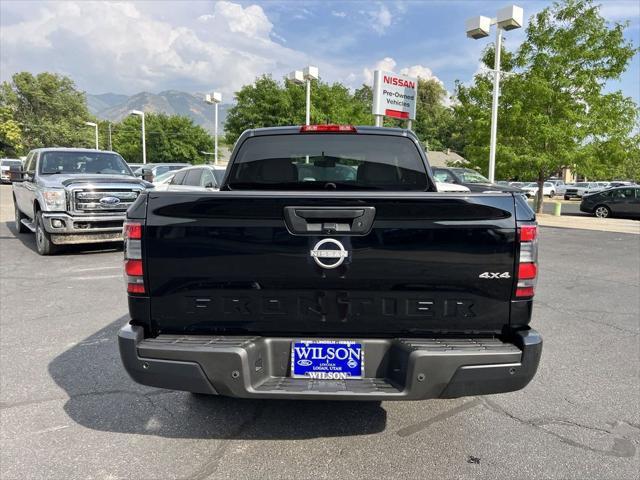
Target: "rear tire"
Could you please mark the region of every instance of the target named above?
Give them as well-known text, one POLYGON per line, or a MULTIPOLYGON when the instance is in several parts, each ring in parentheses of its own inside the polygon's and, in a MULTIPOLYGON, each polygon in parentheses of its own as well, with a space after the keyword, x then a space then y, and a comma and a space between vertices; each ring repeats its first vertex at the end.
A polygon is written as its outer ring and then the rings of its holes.
POLYGON ((599 218, 610 218, 612 213, 610 209, 610 208, 605 205, 599 205, 595 207, 594 212, 595 216, 599 218))
POLYGON ((16 231, 20 234, 26 233, 29 231, 28 229, 22 222, 23 219, 26 218, 19 209, 17 205, 17 203, 15 198, 14 196, 15 221, 15 225, 16 231))
POLYGON ((564 196, 564 200, 570 200, 570 197, 566 195, 564 196))
POLYGON ((35 223, 36 232, 35 230, 37 252, 41 255, 46 256, 55 254, 57 249, 55 245, 51 241, 50 235, 44 228, 44 224, 41 210, 36 213, 36 225, 35 223))

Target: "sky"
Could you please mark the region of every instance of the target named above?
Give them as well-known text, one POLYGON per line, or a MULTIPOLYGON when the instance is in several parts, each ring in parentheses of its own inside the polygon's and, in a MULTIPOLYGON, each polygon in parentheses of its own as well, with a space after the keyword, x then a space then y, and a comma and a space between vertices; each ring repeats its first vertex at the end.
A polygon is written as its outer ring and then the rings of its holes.
MULTIPOLYGON (((50 71, 70 76, 80 89, 95 94, 110 92, 129 95, 144 91, 155 93, 170 89, 192 92, 222 91, 225 104, 231 100, 235 91, 264 73, 279 79, 291 71, 309 65, 318 65, 323 81, 340 81, 352 88, 371 83, 375 68, 440 80, 448 91, 453 91, 456 79, 468 84, 478 70, 481 52, 493 40, 493 36, 478 41, 465 38, 465 19, 478 15, 495 16, 497 10, 510 3, 477 0, 373 1, 188 1, 127 1, 117 2, 0 0, 0 80, 7 80, 17 71, 50 71)), ((602 0, 602 14, 611 22, 631 22, 625 36, 640 47, 640 0, 602 0)), ((640 104, 640 60, 637 54, 621 81, 607 85, 607 90, 621 90, 640 104)), ((505 33, 505 48, 515 50, 524 38, 524 28, 505 33)), ((527 19, 551 2, 520 1, 527 19)))

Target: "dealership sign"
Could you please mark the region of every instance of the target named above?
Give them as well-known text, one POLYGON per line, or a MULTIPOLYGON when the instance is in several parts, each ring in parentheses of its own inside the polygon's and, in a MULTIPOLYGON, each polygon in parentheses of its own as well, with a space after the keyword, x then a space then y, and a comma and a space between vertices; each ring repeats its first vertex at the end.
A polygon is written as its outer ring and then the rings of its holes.
POLYGON ((417 78, 400 75, 391 72, 376 70, 374 74, 373 103, 372 114, 377 115, 409 120, 415 119, 416 112, 417 90, 418 81, 417 78))

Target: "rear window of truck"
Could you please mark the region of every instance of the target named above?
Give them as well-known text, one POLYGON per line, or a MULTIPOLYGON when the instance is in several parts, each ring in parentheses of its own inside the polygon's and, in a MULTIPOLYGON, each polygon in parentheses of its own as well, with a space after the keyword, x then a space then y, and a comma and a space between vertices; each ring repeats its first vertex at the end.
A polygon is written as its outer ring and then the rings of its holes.
POLYGON ((428 179, 423 161, 415 144, 409 138, 378 135, 338 134, 294 134, 250 137, 243 142, 232 165, 227 186, 233 190, 358 190, 407 191, 425 191, 428 186, 428 179))

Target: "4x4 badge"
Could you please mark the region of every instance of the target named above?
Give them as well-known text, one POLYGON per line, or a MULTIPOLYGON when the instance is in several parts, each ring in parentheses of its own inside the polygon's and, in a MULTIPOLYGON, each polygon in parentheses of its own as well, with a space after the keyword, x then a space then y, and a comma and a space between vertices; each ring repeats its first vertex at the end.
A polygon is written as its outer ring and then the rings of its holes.
POLYGON ((479 278, 490 279, 511 278, 511 277, 509 272, 502 272, 504 273, 496 272, 484 272, 479 275, 479 278))

